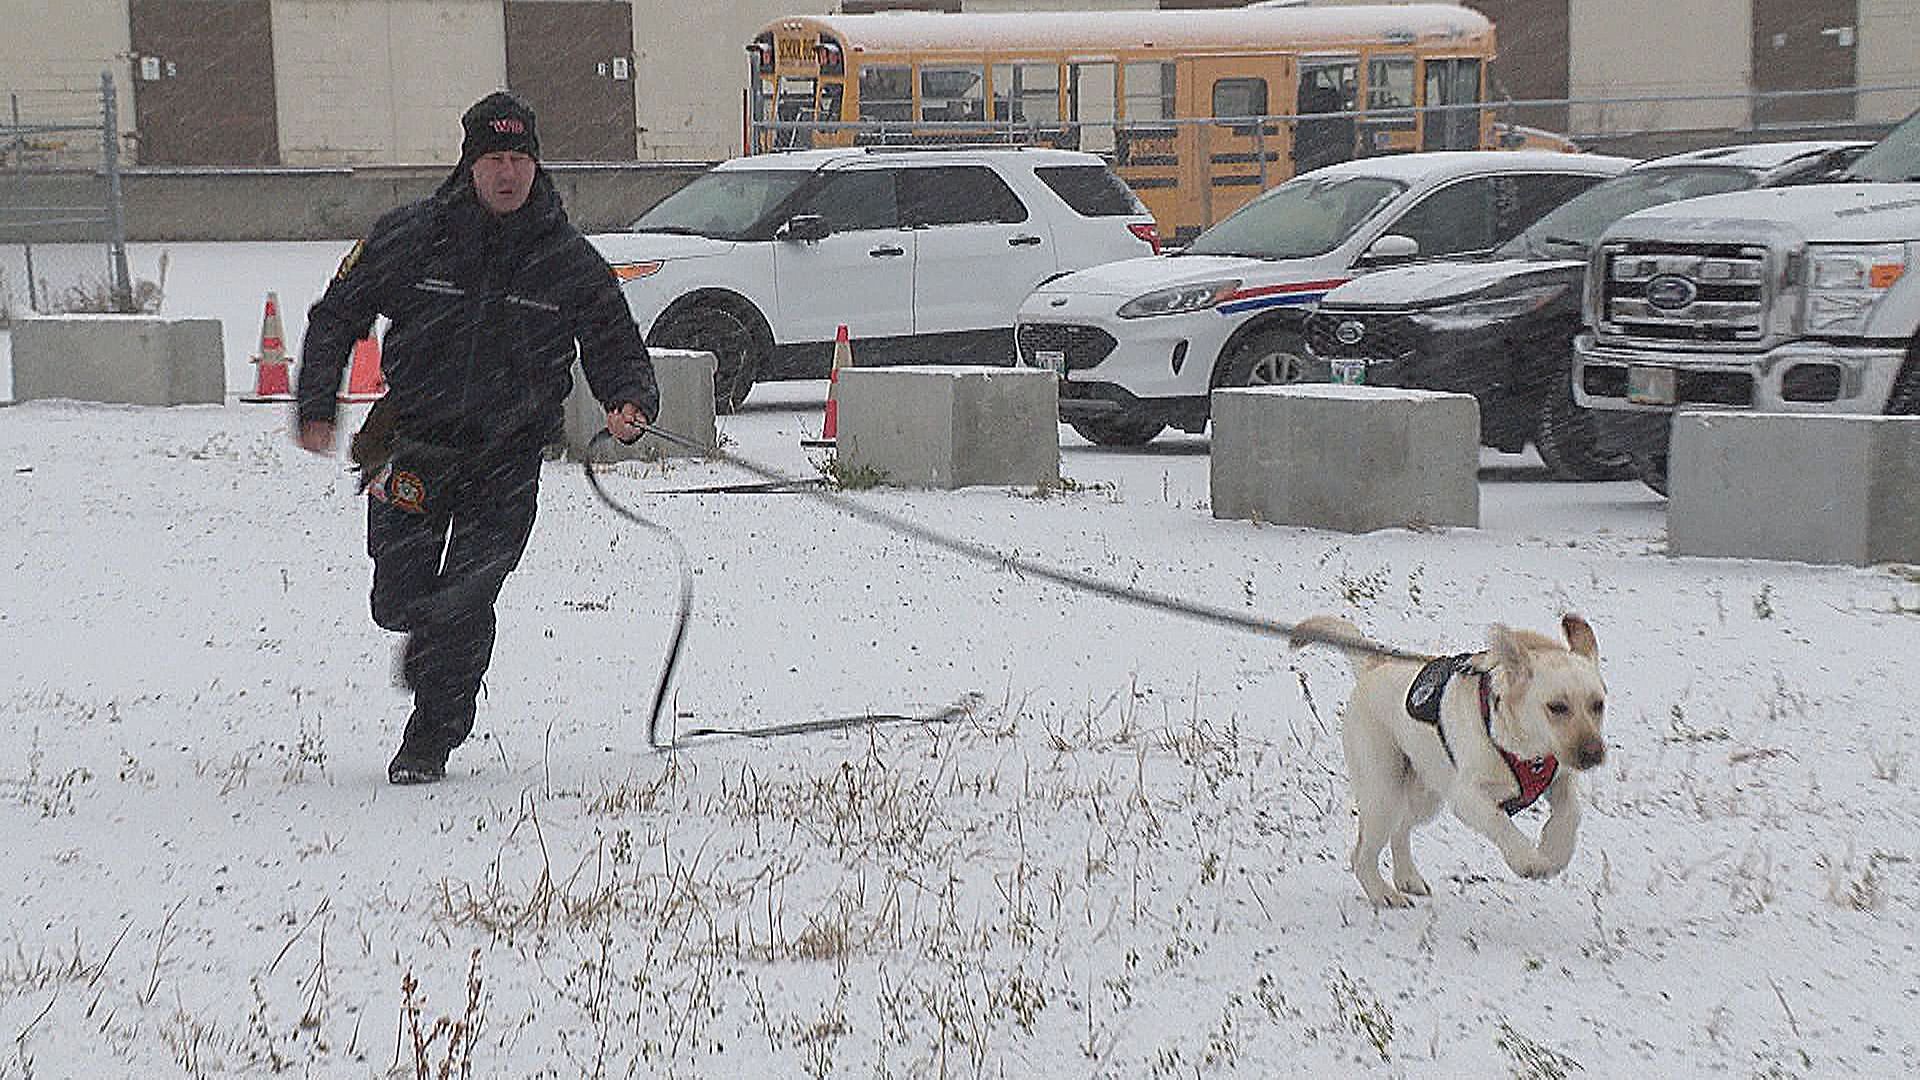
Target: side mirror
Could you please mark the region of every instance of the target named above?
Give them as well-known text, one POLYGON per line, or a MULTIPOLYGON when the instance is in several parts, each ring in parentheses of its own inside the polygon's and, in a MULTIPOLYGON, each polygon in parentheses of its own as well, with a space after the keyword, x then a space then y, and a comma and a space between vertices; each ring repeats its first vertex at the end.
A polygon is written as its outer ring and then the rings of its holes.
POLYGON ((1361 260, 1364 265, 1377 265, 1412 260, 1420 255, 1420 244, 1413 238, 1397 234, 1389 234, 1380 237, 1367 249, 1361 260))
POLYGON ((823 217, 813 214, 799 214, 789 219, 777 232, 777 239, 802 242, 816 242, 824 239, 831 235, 832 230, 823 217))

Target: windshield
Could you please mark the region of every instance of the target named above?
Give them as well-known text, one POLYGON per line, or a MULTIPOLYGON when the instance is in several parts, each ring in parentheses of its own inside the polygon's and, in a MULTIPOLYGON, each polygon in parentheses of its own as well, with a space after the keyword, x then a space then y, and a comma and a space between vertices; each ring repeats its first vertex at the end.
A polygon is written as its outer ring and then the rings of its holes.
POLYGON ((1284 183, 1199 235, 1180 254, 1235 255, 1266 259, 1297 259, 1325 254, 1340 245, 1406 187, 1400 181, 1364 176, 1315 177, 1310 175, 1284 183))
POLYGON ((1551 211, 1496 251, 1496 256, 1517 257, 1584 258, 1607 227, 1631 212, 1680 200, 1750 188, 1757 184, 1757 177, 1748 170, 1722 166, 1678 166, 1632 170, 1600 183, 1551 211))
POLYGON ((1878 182, 1903 182, 1920 180, 1920 111, 1910 116, 1854 162, 1847 172, 1850 179, 1878 182))
POLYGON ((699 176, 651 208, 628 228, 634 232, 659 232, 706 236, 719 239, 743 239, 813 174, 804 169, 710 171, 699 176))

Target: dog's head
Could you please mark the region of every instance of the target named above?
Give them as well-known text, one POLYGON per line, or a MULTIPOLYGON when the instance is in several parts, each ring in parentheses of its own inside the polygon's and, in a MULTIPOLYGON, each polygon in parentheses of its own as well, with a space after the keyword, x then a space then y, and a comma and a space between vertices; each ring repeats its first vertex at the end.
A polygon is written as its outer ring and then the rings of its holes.
POLYGON ((1548 753, 1579 770, 1591 769, 1604 761, 1607 746, 1602 736, 1606 691, 1598 669, 1597 639, 1588 623, 1577 614, 1566 614, 1561 620, 1566 645, 1536 633, 1494 625, 1490 634, 1490 657, 1499 673, 1500 704, 1493 719, 1496 740, 1521 757, 1537 757, 1548 753))

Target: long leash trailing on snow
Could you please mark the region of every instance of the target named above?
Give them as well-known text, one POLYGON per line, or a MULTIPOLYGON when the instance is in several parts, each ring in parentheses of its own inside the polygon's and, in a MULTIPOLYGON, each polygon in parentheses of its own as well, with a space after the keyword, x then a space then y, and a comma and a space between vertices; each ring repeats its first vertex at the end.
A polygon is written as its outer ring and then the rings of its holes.
MULTIPOLYGON (((686 493, 774 490, 809 496, 859 520, 982 563, 1080 591, 1214 625, 1288 640, 1293 644, 1321 644, 1398 659, 1428 660, 1429 655, 1284 621, 1268 619, 1131 586, 1115 584, 1086 573, 1043 565, 975 542, 952 537, 925 526, 863 504, 831 488, 787 476, 767 466, 652 425, 642 425, 641 437, 648 435, 751 474, 764 482, 760 485, 720 485, 710 489, 690 489, 686 493)), ((604 429, 592 436, 583 455, 583 471, 594 494, 619 516, 665 537, 674 551, 681 584, 674 626, 649 721, 649 743, 656 749, 674 749, 682 739, 712 735, 759 737, 816 732, 883 722, 944 722, 965 716, 970 705, 965 702, 926 715, 873 714, 799 722, 754 729, 696 728, 672 733, 663 743, 659 734, 671 683, 678 666, 691 613, 693 585, 686 549, 669 529, 640 515, 607 493, 594 468, 595 449, 615 439, 604 429)))

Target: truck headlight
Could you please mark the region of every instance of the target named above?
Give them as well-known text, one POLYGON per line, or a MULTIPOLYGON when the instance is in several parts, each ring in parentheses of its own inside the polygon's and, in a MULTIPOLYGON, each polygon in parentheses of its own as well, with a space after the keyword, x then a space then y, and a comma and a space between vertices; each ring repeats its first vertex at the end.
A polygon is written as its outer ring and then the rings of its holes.
POLYGON ((1806 328, 1809 333, 1840 335, 1864 334, 1876 305, 1907 270, 1908 256, 1905 245, 1877 245, 1858 247, 1830 247, 1813 249, 1805 306, 1806 328))
POLYGON ((1569 287, 1566 283, 1530 287, 1512 294, 1475 299, 1416 312, 1411 315, 1412 321, 1434 330, 1467 330, 1526 315, 1543 308, 1565 293, 1569 287))
POLYGON ((1131 319, 1173 314, 1209 309, 1218 305, 1238 290, 1242 283, 1237 279, 1185 285, 1157 291, 1137 297, 1123 304, 1116 312, 1118 317, 1131 319))

